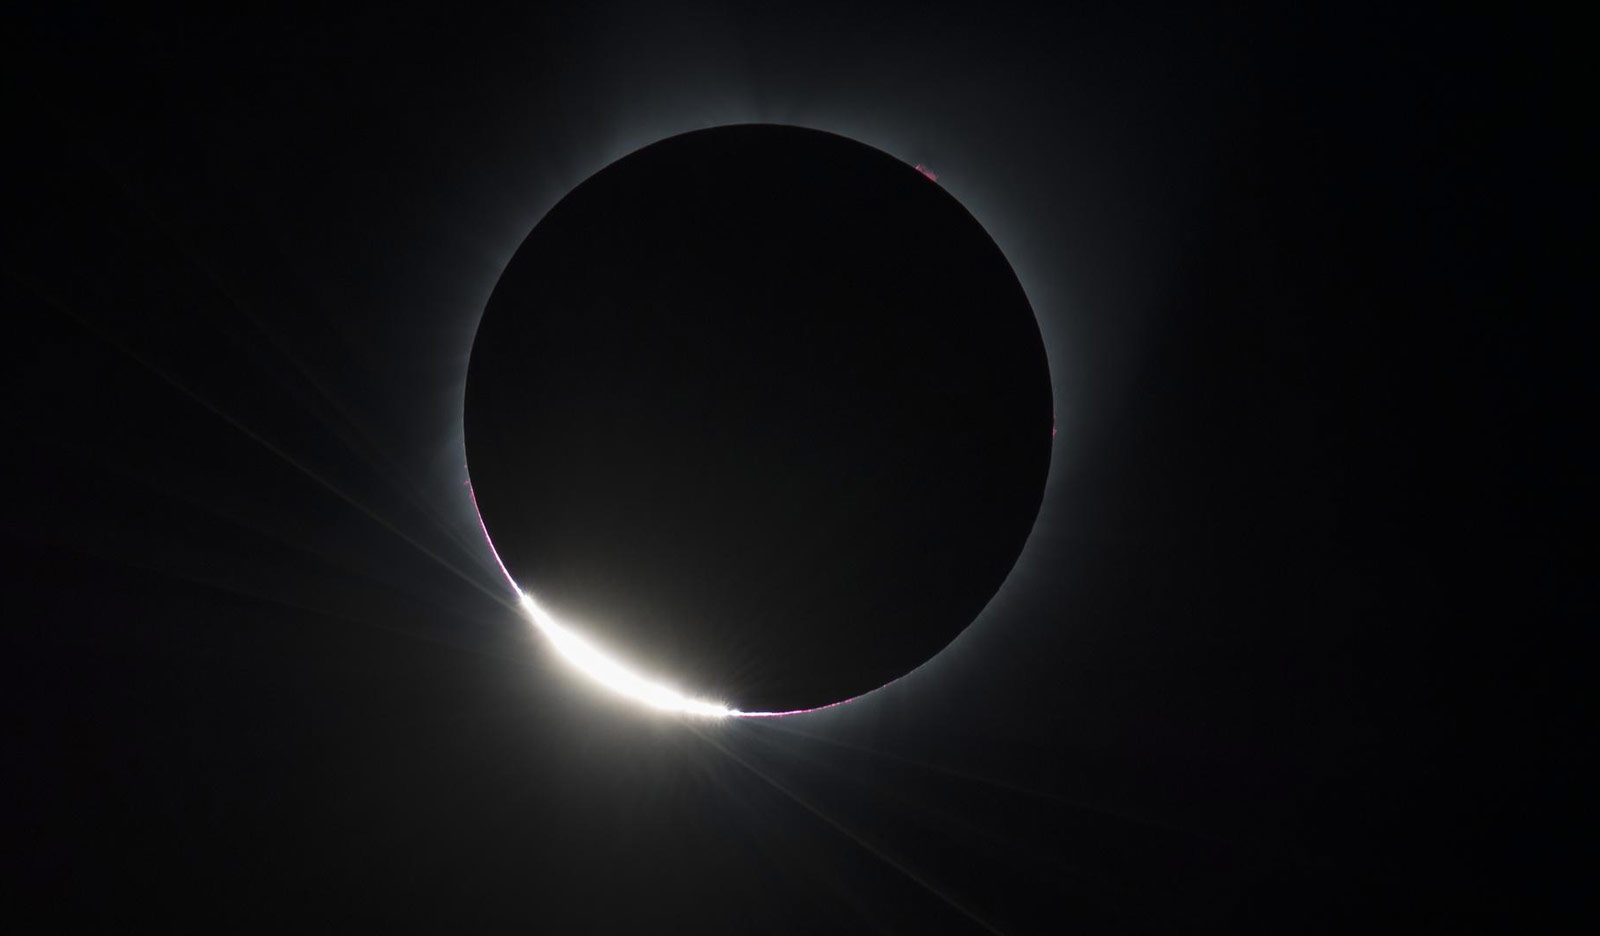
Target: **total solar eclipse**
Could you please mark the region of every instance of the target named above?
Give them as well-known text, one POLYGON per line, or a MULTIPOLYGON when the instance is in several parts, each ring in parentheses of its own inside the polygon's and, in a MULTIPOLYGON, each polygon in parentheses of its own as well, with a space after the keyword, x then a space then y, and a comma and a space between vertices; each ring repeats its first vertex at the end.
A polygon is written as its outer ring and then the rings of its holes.
POLYGON ((904 675, 940 651, 977 616, 1010 572, 1034 523, 1048 471, 1054 424, 1049 371, 1037 323, 1020 283, 997 245, 964 207, 924 172, 882 151, 834 134, 788 126, 739 125, 692 132, 651 144, 606 167, 572 190, 534 227, 499 279, 479 325, 469 365, 464 414, 468 470, 482 522, 506 573, 567 648, 682 695, 744 713, 789 713, 849 700, 904 675))

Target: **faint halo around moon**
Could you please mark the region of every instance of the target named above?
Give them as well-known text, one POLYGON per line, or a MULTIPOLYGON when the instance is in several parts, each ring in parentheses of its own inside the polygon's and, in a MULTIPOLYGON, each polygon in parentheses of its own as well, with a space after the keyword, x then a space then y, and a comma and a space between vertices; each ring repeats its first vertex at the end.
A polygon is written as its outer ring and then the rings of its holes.
POLYGON ((648 675, 745 711, 792 712, 850 699, 894 680, 932 657, 974 620, 1015 564, 1038 512, 1049 464, 1053 422, 1049 372, 1037 324, 1017 277, 981 224, 925 172, 859 142, 820 131, 777 125, 738 125, 686 133, 645 147, 597 172, 554 206, 522 243, 494 290, 476 334, 469 367, 464 420, 469 475, 485 527, 510 576, 563 623, 648 675))

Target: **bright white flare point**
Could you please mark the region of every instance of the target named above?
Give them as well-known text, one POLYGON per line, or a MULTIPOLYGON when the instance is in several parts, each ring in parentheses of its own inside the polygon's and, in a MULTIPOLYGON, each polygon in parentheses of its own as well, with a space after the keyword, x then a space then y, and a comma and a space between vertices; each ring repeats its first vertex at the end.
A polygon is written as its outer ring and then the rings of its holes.
POLYGON ((584 673, 612 691, 660 710, 712 717, 724 717, 743 714, 721 704, 687 697, 668 687, 643 677, 610 658, 574 632, 560 624, 527 594, 519 590, 521 607, 562 656, 584 673))

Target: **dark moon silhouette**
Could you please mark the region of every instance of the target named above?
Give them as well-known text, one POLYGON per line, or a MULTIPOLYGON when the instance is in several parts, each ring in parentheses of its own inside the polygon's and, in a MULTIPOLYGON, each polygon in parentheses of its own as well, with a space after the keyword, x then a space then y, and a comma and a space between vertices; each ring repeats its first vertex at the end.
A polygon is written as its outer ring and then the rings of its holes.
POLYGON ((791 711, 842 701, 881 686, 928 660, 972 622, 1011 570, 1033 525, 1045 483, 1054 431, 1050 380, 1040 332, 1022 288, 999 248, 971 215, 934 180, 881 151, 837 135, 786 126, 744 125, 693 132, 652 144, 601 170, 560 201, 523 242, 494 290, 474 342, 466 391, 465 434, 470 478, 487 531, 510 574, 558 618, 645 674, 746 711, 791 711))

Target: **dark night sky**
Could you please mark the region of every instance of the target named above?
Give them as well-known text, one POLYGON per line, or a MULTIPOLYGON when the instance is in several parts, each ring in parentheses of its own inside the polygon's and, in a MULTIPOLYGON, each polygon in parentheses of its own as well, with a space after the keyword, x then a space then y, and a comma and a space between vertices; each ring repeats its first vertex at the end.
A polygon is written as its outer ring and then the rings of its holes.
POLYGON ((336 924, 564 932, 1346 932, 1453 922, 1520 929, 1576 911, 1583 829, 1579 625, 1594 620, 1594 593, 1569 546, 1582 526, 1589 357, 1564 276, 1595 226, 1570 171, 1594 132, 1558 92, 1594 84, 1556 22, 1356 9, 1214 16, 1141 5, 1065 6, 1047 18, 980 5, 702 6, 599 4, 500 8, 396 3, 310 18, 231 11, 196 18, 86 9, 12 14, 1 86, 11 127, 0 243, 6 324, 4 750, 4 909, 49 932, 78 919, 229 930, 336 924), (512 611, 466 496, 461 417, 467 354, 488 295, 519 242, 557 199, 608 162, 673 133, 743 121, 788 123, 841 133, 933 170, 1005 251, 1039 316, 1059 420, 1042 512, 1013 574, 971 628, 915 674, 849 706, 777 722, 693 723, 641 711, 589 688, 512 611))

